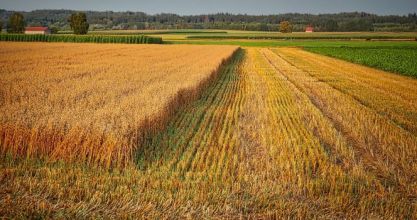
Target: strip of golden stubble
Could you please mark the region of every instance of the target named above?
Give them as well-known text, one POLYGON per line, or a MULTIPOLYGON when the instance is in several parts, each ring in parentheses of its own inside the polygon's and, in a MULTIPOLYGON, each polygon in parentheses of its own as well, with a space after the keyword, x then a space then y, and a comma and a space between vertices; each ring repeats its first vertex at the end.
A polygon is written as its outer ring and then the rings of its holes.
POLYGON ((132 149, 137 143, 142 130, 142 121, 162 116, 166 106, 179 90, 197 87, 217 69, 223 60, 231 56, 237 47, 221 46, 130 45, 38 43, 0 43, 0 50, 0 117, 0 142, 2 154, 9 153, 26 157, 47 156, 52 159, 78 160, 92 164, 112 165, 119 166, 131 162, 132 149))
POLYGON ((289 62, 295 65, 319 80, 352 97, 362 104, 373 109, 380 114, 387 117, 401 127, 417 136, 417 80, 412 78, 390 73, 367 67, 312 53, 296 48, 283 48, 279 50, 281 54, 285 55, 285 59, 289 62))
POLYGON ((194 103, 190 107, 180 111, 178 115, 173 118, 166 131, 161 134, 161 137, 155 137, 156 144, 148 146, 152 149, 144 152, 139 157, 139 167, 145 166, 148 170, 156 167, 157 170, 166 169, 170 172, 194 179, 200 178, 213 180, 218 179, 225 180, 235 178, 238 160, 237 126, 239 113, 244 99, 244 93, 245 81, 244 76, 239 74, 237 70, 240 62, 243 58, 243 53, 241 50, 230 63, 222 69, 215 84, 211 86, 202 94, 202 98, 194 103))
POLYGON ((280 69, 281 63, 276 62, 275 56, 270 50, 250 48, 244 63, 243 74, 247 75, 247 97, 239 119, 240 147, 242 152, 241 177, 246 195, 243 203, 249 208, 248 212, 270 214, 276 217, 292 216, 301 218, 316 217, 360 217, 376 215, 387 217, 405 217, 410 216, 411 206, 407 199, 402 199, 399 194, 392 193, 375 178, 366 172, 345 138, 337 130, 333 125, 299 88, 292 83, 280 69))
POLYGON ((289 56, 286 49, 279 49, 274 52, 266 48, 263 52, 278 71, 282 73, 291 82, 307 95, 310 99, 323 113, 327 117, 332 121, 338 129, 343 134, 354 149, 357 161, 365 166, 367 170, 375 175, 387 189, 394 191, 398 193, 411 202, 415 197, 417 190, 416 180, 417 166, 416 160, 417 156, 417 138, 411 133, 392 122, 388 116, 381 115, 373 109, 365 105, 348 95, 311 75, 296 64, 290 63, 286 61, 289 56))

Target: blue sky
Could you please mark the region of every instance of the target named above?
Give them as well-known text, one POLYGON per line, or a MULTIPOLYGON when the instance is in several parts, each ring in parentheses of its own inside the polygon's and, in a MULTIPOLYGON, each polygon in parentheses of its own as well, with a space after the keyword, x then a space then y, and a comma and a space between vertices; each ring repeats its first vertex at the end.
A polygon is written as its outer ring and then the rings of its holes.
POLYGON ((405 14, 413 12, 417 12, 417 0, 120 0, 116 1, 104 0, 24 0, 0 0, 0 8, 12 10, 22 10, 26 11, 38 9, 63 9, 86 10, 95 10, 102 11, 106 10, 119 11, 141 11, 152 14, 164 12, 169 13, 175 13, 183 15, 200 14, 221 12, 240 13, 244 13, 256 15, 261 14, 272 14, 292 12, 311 13, 315 14, 322 13, 334 13, 341 12, 362 11, 384 15, 391 14, 405 14))

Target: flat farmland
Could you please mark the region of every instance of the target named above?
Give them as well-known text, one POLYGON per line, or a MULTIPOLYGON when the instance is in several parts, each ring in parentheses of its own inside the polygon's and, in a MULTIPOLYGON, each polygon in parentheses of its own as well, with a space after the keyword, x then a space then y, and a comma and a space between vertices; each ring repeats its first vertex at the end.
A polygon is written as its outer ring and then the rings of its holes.
MULTIPOLYGON (((149 122, 159 124, 139 148, 132 148, 131 156, 125 158, 127 165, 120 169, 78 163, 49 161, 55 154, 40 158, 35 154, 17 160, 7 155, 0 158, 0 216, 19 218, 34 216, 45 218, 168 218, 221 219, 230 218, 359 219, 417 219, 417 80, 412 78, 312 53, 299 48, 257 48, 215 47, 157 45, 123 46, 104 45, 28 44, 35 48, 56 47, 50 53, 34 51, 34 57, 21 55, 27 46, 5 44, 1 52, 15 55, 0 59, 14 68, 1 67, 6 76, 13 77, 14 81, 3 81, 2 92, 4 103, 2 113, 11 125, 18 122, 29 127, 31 121, 44 121, 62 126, 56 118, 62 117, 63 122, 79 122, 83 127, 77 129, 77 134, 89 128, 105 128, 116 137, 125 137, 133 124, 139 124, 145 118, 162 111, 172 96, 183 97, 172 104, 178 111, 163 115, 166 120, 149 122), (104 106, 92 111, 100 104, 84 97, 74 104, 76 111, 53 113, 29 116, 30 111, 21 112, 28 104, 17 106, 10 112, 12 100, 20 100, 19 91, 44 91, 32 86, 45 84, 60 90, 53 94, 62 94, 62 89, 68 87, 60 74, 52 81, 45 75, 39 83, 36 77, 22 79, 25 73, 31 77, 41 62, 35 56, 40 56, 52 73, 55 68, 74 75, 80 84, 88 86, 86 79, 78 79, 81 72, 95 76, 87 90, 106 98, 104 106), (61 64, 56 64, 56 56, 66 56, 80 54, 79 60, 74 58, 63 59, 61 64), (141 87, 133 98, 125 89, 137 86, 141 87), (149 73, 148 79, 140 74, 140 80, 135 81, 135 71, 149 73), (214 71, 218 73, 203 85, 198 85, 214 71), (95 52, 84 52, 80 47, 89 47, 95 52), (81 119, 71 117, 76 114, 89 116, 81 119), (200 88, 177 93, 182 88, 200 88), (102 84, 103 75, 109 80, 102 84), (121 108, 125 102, 130 108, 121 108)), ((40 103, 25 101, 37 108, 49 105, 49 95, 39 92, 47 100, 40 103)), ((84 144, 92 153, 100 148, 90 144, 84 144)), ((78 91, 74 83, 67 83, 74 86, 64 91, 78 91)), ((66 100, 71 97, 72 92, 65 92, 66 100)), ((76 136, 81 143, 86 136, 76 136)), ((36 92, 36 100, 42 100, 36 92)), ((54 73, 44 74, 53 77, 54 73)))
POLYGON ((34 43, 0 43, 0 104, 0 141, 3 154, 9 153, 26 157, 43 156, 60 159, 77 160, 94 164, 102 164, 106 166, 127 164, 132 158, 132 148, 140 141, 144 120, 153 121, 152 127, 157 127, 158 122, 155 117, 164 118, 171 110, 166 107, 179 91, 196 88, 211 77, 223 61, 232 55, 236 48, 231 46, 221 47, 193 46, 122 45, 70 44, 54 43, 50 44, 34 43))

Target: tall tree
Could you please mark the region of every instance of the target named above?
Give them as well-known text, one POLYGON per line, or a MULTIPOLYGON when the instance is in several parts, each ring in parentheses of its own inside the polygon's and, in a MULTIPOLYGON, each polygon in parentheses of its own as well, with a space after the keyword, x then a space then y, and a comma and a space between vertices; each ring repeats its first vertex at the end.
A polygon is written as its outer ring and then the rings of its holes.
POLYGON ((8 33, 23 33, 25 28, 25 23, 23 15, 21 13, 17 13, 17 12, 10 16, 9 21, 7 28, 8 33))
POLYGON ((2 20, 0 20, 0 34, 2 32, 3 24, 2 20))
POLYGON ((281 21, 279 27, 280 25, 280 32, 285 33, 292 33, 292 26, 290 22, 288 21, 281 21))
POLYGON ((74 13, 70 16, 69 20, 71 29, 74 31, 74 34, 81 34, 79 35, 87 34, 89 28, 89 24, 87 21, 87 17, 85 13, 80 12, 78 13, 74 13))

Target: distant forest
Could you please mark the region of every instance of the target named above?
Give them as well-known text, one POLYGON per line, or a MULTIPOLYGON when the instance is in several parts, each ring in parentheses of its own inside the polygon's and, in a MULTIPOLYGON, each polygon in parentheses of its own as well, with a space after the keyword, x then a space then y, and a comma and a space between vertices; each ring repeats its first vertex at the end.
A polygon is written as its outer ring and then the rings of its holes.
MULTIPOLYGON (((221 13, 215 14, 183 16, 166 13, 151 15, 141 12, 86 11, 88 21, 90 24, 90 30, 112 30, 178 29, 215 29, 238 30, 265 31, 277 31, 279 22, 286 20, 292 22, 294 31, 304 31, 306 26, 310 25, 314 27, 316 31, 344 31, 348 32, 355 31, 417 31, 417 15, 414 13, 403 16, 394 15, 384 16, 360 12, 355 12, 331 14, 318 14, 320 15, 293 13, 272 15, 253 15, 221 13)), ((29 12, 21 12, 24 16, 27 25, 34 26, 44 26, 55 27, 62 31, 70 30, 68 19, 71 14, 75 12, 71 10, 36 10, 29 12)), ((9 16, 14 12, 0 9, 0 18, 5 28, 9 16)))

